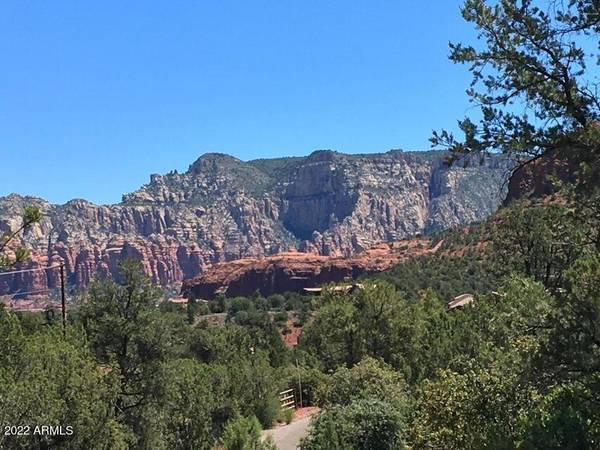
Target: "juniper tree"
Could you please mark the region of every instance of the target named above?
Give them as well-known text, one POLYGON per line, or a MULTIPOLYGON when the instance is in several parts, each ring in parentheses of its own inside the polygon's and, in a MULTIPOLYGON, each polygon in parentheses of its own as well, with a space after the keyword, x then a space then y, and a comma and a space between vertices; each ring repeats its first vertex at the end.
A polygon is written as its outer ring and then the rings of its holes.
POLYGON ((516 157, 523 165, 544 156, 551 156, 566 160, 578 169, 578 177, 582 186, 599 176, 600 140, 599 58, 600 0, 549 0, 544 2, 531 0, 502 0, 495 2, 483 0, 466 0, 461 9, 464 19, 473 24, 478 32, 478 45, 450 43, 450 59, 456 63, 468 65, 473 78, 467 94, 482 114, 478 120, 467 118, 459 121, 459 127, 464 136, 460 138, 445 130, 434 132, 431 141, 434 146, 444 146, 452 150, 454 158, 464 154, 485 154, 491 152, 503 152, 516 157))

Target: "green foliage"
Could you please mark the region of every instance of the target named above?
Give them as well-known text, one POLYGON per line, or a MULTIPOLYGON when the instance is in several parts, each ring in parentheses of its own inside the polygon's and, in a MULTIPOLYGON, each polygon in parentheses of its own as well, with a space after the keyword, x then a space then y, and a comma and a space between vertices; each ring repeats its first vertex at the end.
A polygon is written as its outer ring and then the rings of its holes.
POLYGON ((92 355, 82 343, 81 335, 73 334, 64 337, 60 330, 51 328, 29 334, 24 333, 17 319, 10 313, 3 313, 0 317, 0 338, 3 344, 10 344, 3 353, 0 363, 0 424, 29 426, 29 434, 23 436, 7 435, 3 432, 0 438, 0 447, 4 449, 42 449, 56 447, 68 449, 81 449, 127 448, 132 436, 111 415, 111 403, 117 395, 115 380, 98 365, 92 355), (34 433, 36 425, 62 426, 65 433, 67 425, 72 427, 72 435, 67 439, 63 436, 34 433))
POLYGON ((29 250, 23 247, 18 247, 20 248, 15 249, 14 253, 15 255, 14 261, 15 263, 20 262, 22 262, 28 259, 30 254, 29 250))
POLYGON ((554 388, 541 399, 538 408, 531 408, 523 427, 522 448, 526 450, 572 450, 596 448, 600 438, 600 419, 597 408, 590 407, 589 400, 591 393, 583 391, 576 385, 567 385, 554 388))
POLYGON ((464 134, 464 140, 459 141, 449 132, 433 133, 432 144, 451 147, 457 154, 501 151, 517 155, 525 160, 541 156, 558 155, 582 167, 597 167, 588 174, 581 170, 579 176, 591 181, 597 173, 600 137, 596 124, 600 111, 593 66, 598 64, 591 46, 584 45, 588 40, 597 41, 600 25, 597 2, 586 0, 563 2, 550 1, 545 5, 533 1, 507 0, 490 4, 484 0, 465 0, 462 10, 463 17, 477 28, 480 45, 451 44, 451 61, 467 65, 474 78, 467 94, 481 110, 481 119, 477 125, 468 118, 458 123, 464 134))
POLYGON ((224 446, 226 450, 276 450, 276 448, 270 439, 264 442, 261 439, 261 427, 259 422, 256 417, 252 416, 246 417, 239 416, 227 424, 223 433, 222 440, 224 446))
POLYGON ((500 265, 510 270, 517 271, 543 283, 547 288, 554 289, 562 285, 564 271, 578 258, 591 249, 585 245, 585 229, 569 207, 559 204, 542 205, 527 208, 517 205, 501 211, 497 219, 499 223, 492 240, 493 244, 492 253, 500 265))
POLYGON ((318 356, 326 369, 333 369, 343 364, 351 366, 369 355, 381 358, 388 363, 397 362, 399 354, 398 350, 406 347, 412 335, 410 331, 411 325, 405 322, 406 303, 399 298, 392 287, 383 282, 376 285, 366 284, 364 289, 359 289, 346 295, 340 295, 334 291, 326 291, 322 297, 324 306, 317 311, 314 322, 307 327, 302 340, 302 347, 318 356), (390 333, 393 327, 399 333, 390 333), (406 328, 401 330, 403 324, 406 328))
MULTIPOLYGON (((581 316, 572 319, 572 328, 568 327, 568 317, 578 309, 572 305, 563 309, 541 284, 523 277, 513 277, 506 280, 499 292, 477 298, 474 305, 461 311, 461 319, 473 327, 478 337, 474 347, 477 351, 473 358, 454 362, 454 369, 446 369, 419 385, 410 436, 415 448, 511 449, 522 443, 525 448, 594 448, 597 434, 597 416, 600 411, 591 400, 592 392, 598 387, 593 369, 597 356, 593 345, 585 345, 572 335, 581 337, 581 316), (590 361, 585 371, 573 371, 579 375, 574 378, 556 376, 556 368, 561 373, 564 360, 590 361), (574 380, 590 382, 585 388, 571 384, 574 380), (561 348, 555 343, 559 336, 567 340, 561 348)), ((585 280, 585 287, 593 286, 599 275, 593 262, 584 259, 567 272, 567 279, 585 280)), ((585 291, 581 298, 586 298, 589 306, 583 306, 587 321, 594 289, 585 291)), ((566 298, 573 298, 569 291, 577 289, 571 286, 565 293, 566 298)))
POLYGON ((478 359, 485 362, 496 359, 516 342, 523 338, 531 338, 538 346, 547 340, 547 332, 546 325, 553 306, 553 300, 544 286, 537 282, 522 276, 513 276, 506 279, 498 292, 489 294, 478 298, 475 305, 462 313, 471 317, 471 324, 475 329, 479 337, 478 350, 478 359))
POLYGON ((252 370, 250 376, 246 378, 246 381, 251 388, 250 391, 254 396, 253 398, 248 400, 245 410, 249 412, 254 412, 257 418, 263 427, 268 428, 272 426, 278 416, 280 408, 280 403, 277 394, 281 388, 281 384, 273 373, 265 373, 266 366, 261 370, 252 370))
POLYGON ((261 428, 259 423, 255 416, 247 417, 241 417, 241 416, 234 419, 227 424, 223 433, 222 440, 224 445, 227 450, 254 450, 259 445, 261 428))
POLYGON ((280 327, 286 326, 288 319, 288 313, 286 312, 279 312, 274 314, 273 320, 276 325, 280 327))
POLYGON ((494 369, 469 371, 463 374, 448 370, 440 372, 437 379, 425 381, 416 395, 415 419, 411 427, 410 435, 415 449, 446 448, 458 448, 466 450, 478 450, 483 448, 506 449, 515 448, 514 443, 518 440, 515 431, 522 409, 528 406, 529 395, 521 390, 512 373, 494 369))
POLYGON ((222 399, 212 383, 216 372, 209 367, 189 359, 177 359, 169 362, 164 368, 166 384, 165 394, 161 407, 161 414, 164 418, 164 431, 166 448, 173 449, 212 449, 222 423, 220 423, 221 403, 222 399))
POLYGON ((281 309, 283 306, 286 300, 284 296, 280 294, 274 294, 270 296, 269 296, 267 300, 271 309, 281 309))
POLYGON ((39 222, 42 218, 42 214, 39 208, 33 205, 29 205, 25 207, 23 214, 23 224, 26 229, 33 224, 39 222))
POLYGON ((275 368, 271 367, 269 355, 266 350, 269 347, 247 328, 236 325, 227 325, 220 328, 195 328, 189 338, 189 354, 200 361, 215 366, 220 366, 220 382, 229 393, 229 400, 221 399, 225 402, 230 401, 229 410, 256 416, 264 426, 270 426, 277 416, 279 407, 277 395, 284 383, 275 368))
POLYGON ((118 394, 113 407, 115 416, 139 437, 139 445, 155 445, 154 440, 159 438, 155 421, 156 417, 152 412, 153 403, 159 402, 164 394, 164 375, 161 365, 174 355, 175 326, 177 322, 173 323, 169 320, 170 316, 160 313, 157 306, 160 294, 143 272, 139 263, 134 261, 126 261, 121 264, 122 274, 120 284, 112 281, 95 281, 90 287, 84 302, 81 307, 81 316, 90 344, 100 363, 106 366, 118 383, 118 394))
MULTIPOLYGON (((293 365, 284 367, 281 373, 283 382, 282 389, 291 388, 295 389, 297 394, 301 384, 302 392, 302 398, 303 406, 310 405, 315 405, 320 403, 321 392, 328 379, 328 375, 322 372, 320 368, 311 366, 310 364, 318 364, 318 360, 314 359, 310 362, 300 362, 299 366, 293 365)), ((298 393, 297 401, 300 401, 298 393)))
POLYGON ((498 275, 495 271, 496 268, 491 260, 483 253, 479 251, 470 251, 462 256, 428 255, 408 260, 382 273, 370 276, 365 278, 376 280, 383 280, 394 285, 401 297, 411 300, 418 298, 420 290, 430 290, 442 299, 449 301, 456 296, 465 293, 483 293, 495 288, 498 282, 498 275))
POLYGON ((404 448, 404 436, 405 424, 402 414, 391 404, 380 400, 365 399, 354 401, 347 405, 331 407, 321 412, 312 422, 309 436, 301 442, 301 450, 371 450, 400 449, 404 448))
POLYGON ((402 376, 391 367, 372 358, 367 357, 351 368, 341 367, 325 380, 320 389, 319 404, 324 407, 336 405, 346 405, 356 400, 363 399, 377 399, 394 405, 400 410, 406 407, 408 388, 402 376))
POLYGON ((240 317, 244 318, 257 313, 273 313, 280 318, 284 318, 283 313, 289 311, 297 311, 302 313, 306 313, 312 310, 312 297, 293 292, 287 292, 283 294, 274 294, 266 298, 257 293, 250 297, 239 296, 231 298, 226 298, 223 296, 219 296, 209 303, 210 311, 214 313, 227 313, 228 320, 237 321, 240 317))
POLYGON ((206 363, 210 363, 217 362, 225 364, 235 361, 248 359, 251 355, 254 342, 249 332, 241 326, 233 325, 227 325, 218 328, 214 328, 207 325, 201 324, 190 332, 188 339, 189 350, 192 355, 200 361, 206 363))
POLYGON ((306 329, 301 342, 302 348, 318 357, 326 370, 333 370, 341 365, 351 366, 367 356, 381 359, 403 373, 408 381, 412 382, 432 374, 438 366, 444 367, 460 353, 464 355, 473 354, 477 351, 476 340, 469 325, 461 320, 461 315, 449 316, 443 303, 430 291, 423 292, 414 302, 403 301, 390 285, 379 282, 375 285, 366 284, 365 289, 346 295, 333 294, 324 297, 324 306, 317 311, 314 320, 306 329))
POLYGON ((14 314, 19 321, 24 333, 27 334, 32 334, 37 331, 41 331, 45 327, 48 322, 45 317, 38 313, 34 313, 26 311, 19 311, 14 314))
POLYGON ((577 261, 566 273, 566 280, 565 287, 558 297, 555 310, 549 322, 551 330, 548 342, 540 359, 540 364, 551 372, 557 379, 575 381, 586 384, 595 392, 600 392, 600 341, 597 334, 600 329, 600 254, 595 254, 577 261))
POLYGON ((248 298, 244 297, 235 297, 227 300, 226 304, 226 308, 228 315, 232 317, 236 315, 239 311, 252 311, 256 309, 254 304, 252 300, 248 298))
POLYGON ((285 410, 284 410, 282 415, 283 415, 284 422, 289 425, 292 421, 294 416, 294 409, 287 409, 285 410))
POLYGON ((215 328, 205 324, 201 324, 191 331, 188 337, 188 346, 191 353, 201 361, 206 362, 222 362, 226 363, 240 359, 247 359, 257 349, 261 349, 267 352, 272 365, 278 366, 282 364, 286 358, 285 347, 279 335, 267 315, 260 314, 260 316, 248 316, 239 323, 228 323, 222 327, 215 328))
POLYGON ((187 320, 190 325, 194 325, 196 315, 199 313, 199 309, 200 305, 196 299, 191 299, 190 297, 186 306, 186 310, 187 320))
MULTIPOLYGON (((449 312, 433 291, 421 291, 414 300, 406 302, 382 283, 348 295, 326 294, 303 340, 303 350, 318 357, 325 368, 338 368, 319 383, 317 398, 327 413, 357 399, 388 399, 401 390, 388 389, 397 373, 379 368, 373 359, 368 362, 364 377, 358 376, 362 365, 355 362, 358 355, 371 355, 382 359, 406 375, 411 386, 417 388, 415 398, 406 402, 411 410, 410 441, 413 448, 509 449, 518 448, 593 448, 597 439, 597 418, 600 411, 592 399, 598 390, 598 346, 592 343, 592 330, 598 328, 597 281, 600 277, 600 264, 597 257, 587 257, 566 268, 577 255, 589 253, 591 248, 578 248, 567 239, 571 250, 545 252, 544 239, 553 240, 552 230, 561 228, 551 221, 562 222, 564 236, 578 236, 577 230, 564 220, 560 207, 533 213, 539 236, 531 237, 528 242, 541 243, 539 253, 531 249, 532 267, 551 267, 555 276, 535 281, 524 265, 515 265, 504 272, 521 272, 496 282, 498 291, 476 296, 474 304, 449 312), (548 291, 542 282, 555 286, 548 291)), ((312 434, 314 448, 330 439, 331 448, 354 448, 341 436, 344 419, 331 413, 312 434)), ((517 253, 522 240, 507 240, 505 251, 517 253)), ((495 235, 491 253, 500 242, 501 231, 495 235)))

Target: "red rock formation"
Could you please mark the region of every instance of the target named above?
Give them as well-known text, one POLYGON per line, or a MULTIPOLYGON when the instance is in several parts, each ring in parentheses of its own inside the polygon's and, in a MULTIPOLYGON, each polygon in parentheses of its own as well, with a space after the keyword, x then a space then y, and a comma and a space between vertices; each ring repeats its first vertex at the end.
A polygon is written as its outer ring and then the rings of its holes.
POLYGON ((508 183, 508 192, 505 201, 505 203, 524 198, 541 198, 555 193, 557 190, 556 182, 569 182, 571 183, 575 181, 575 167, 565 161, 550 157, 548 158, 542 158, 525 165, 515 170, 508 183))
POLYGON ((269 257, 247 258, 215 265, 198 277, 183 282, 182 294, 189 298, 211 299, 220 294, 230 297, 251 295, 258 291, 263 296, 291 291, 298 292, 305 288, 314 287, 328 283, 354 279, 362 274, 382 271, 409 258, 437 251, 442 243, 432 247, 432 241, 415 239, 379 245, 349 258, 323 256, 309 253, 287 252, 274 255, 269 257))
POLYGON ((18 293, 30 292, 26 297, 45 296, 49 290, 59 288, 60 282, 58 264, 64 264, 68 284, 78 286, 87 286, 95 277, 111 277, 118 273, 118 263, 124 259, 132 258, 140 261, 145 271, 156 283, 166 285, 181 281, 186 277, 193 277, 210 264, 209 258, 203 257, 194 245, 149 243, 141 240, 136 241, 116 240, 105 247, 95 245, 88 247, 72 247, 59 242, 52 247, 52 251, 47 256, 34 252, 28 260, 16 266, 14 271, 36 269, 31 271, 12 274, 0 274, 0 295, 13 295, 24 297, 18 293))
POLYGON ((288 319, 284 328, 279 330, 279 333, 286 347, 291 348, 297 346, 303 331, 303 327, 297 323, 293 318, 288 319))
MULTIPOLYGON (((41 199, 13 194, 0 198, 0 233, 19 229, 23 207, 32 203, 40 208, 43 219, 27 232, 20 243, 32 251, 32 260, 21 267, 47 267, 63 260, 69 285, 82 289, 96 276, 116 276, 119 261, 128 257, 139 259, 145 270, 156 282, 167 285, 198 276, 213 264, 248 257, 255 258, 295 249, 330 256, 349 256, 381 242, 388 242, 484 219, 493 213, 502 200, 502 186, 508 162, 501 158, 491 158, 482 165, 446 166, 443 152, 411 152, 391 151, 384 154, 346 155, 331 151, 320 151, 304 158, 284 158, 244 162, 226 155, 204 154, 185 172, 150 176, 150 183, 123 197, 121 204, 96 205, 79 198, 57 206, 41 199)), ((56 288, 58 282, 57 273, 40 271, 18 276, 0 276, 0 295, 56 288)), ((351 276, 347 269, 330 266, 323 279, 351 276)))

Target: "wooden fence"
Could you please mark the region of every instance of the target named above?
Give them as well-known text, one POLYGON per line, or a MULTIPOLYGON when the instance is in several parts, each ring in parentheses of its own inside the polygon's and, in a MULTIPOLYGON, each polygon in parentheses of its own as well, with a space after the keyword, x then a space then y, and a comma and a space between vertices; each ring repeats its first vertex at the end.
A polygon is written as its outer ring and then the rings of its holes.
POLYGON ((295 398, 295 394, 294 389, 289 389, 279 393, 279 397, 282 409, 294 409, 296 404, 295 398))

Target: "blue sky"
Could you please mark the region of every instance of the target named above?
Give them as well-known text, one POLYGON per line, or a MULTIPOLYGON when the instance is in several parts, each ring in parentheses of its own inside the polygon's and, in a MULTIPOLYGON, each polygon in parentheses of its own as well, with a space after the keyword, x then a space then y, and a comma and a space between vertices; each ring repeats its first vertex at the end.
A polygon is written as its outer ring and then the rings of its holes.
POLYGON ((447 59, 449 41, 473 41, 474 32, 459 16, 459 1, 439 0, 420 2, 410 0, 328 1, 305 0, 249 1, 40 1, 4 0, 0 5, 0 124, 1 196, 13 192, 36 195, 60 204, 72 198, 84 198, 99 203, 113 203, 148 180, 149 174, 186 169, 200 154, 211 151, 228 153, 245 160, 263 157, 306 155, 316 149, 333 149, 346 152, 382 152, 392 148, 428 149, 431 129, 454 128, 457 120, 468 112, 469 105, 465 94, 470 78, 465 67, 455 66, 447 59))

